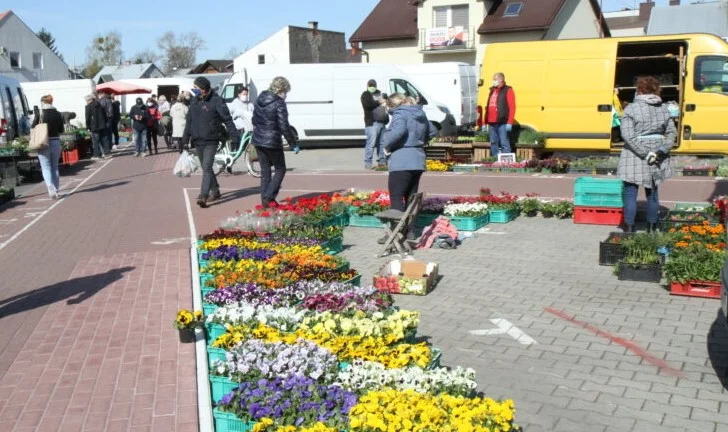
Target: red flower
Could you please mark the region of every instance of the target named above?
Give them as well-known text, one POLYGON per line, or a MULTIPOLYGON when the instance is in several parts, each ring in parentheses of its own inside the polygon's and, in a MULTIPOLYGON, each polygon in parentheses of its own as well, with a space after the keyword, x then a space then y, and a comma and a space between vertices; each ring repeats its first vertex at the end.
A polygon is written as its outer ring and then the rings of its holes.
POLYGON ((264 211, 260 213, 261 218, 262 217, 266 217, 266 218, 271 216, 271 213, 268 211, 264 211))

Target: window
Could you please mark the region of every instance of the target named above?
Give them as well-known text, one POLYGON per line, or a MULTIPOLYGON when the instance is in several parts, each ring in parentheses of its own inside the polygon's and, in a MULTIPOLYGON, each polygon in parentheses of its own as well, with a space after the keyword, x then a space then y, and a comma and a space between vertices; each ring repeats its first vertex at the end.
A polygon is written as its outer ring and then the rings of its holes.
POLYGON ((240 83, 238 84, 230 84, 225 86, 222 93, 222 98, 226 103, 230 103, 234 101, 241 88, 244 87, 244 84, 240 83))
POLYGON ((33 68, 36 69, 43 69, 43 57, 41 53, 33 53, 33 68))
POLYGON ((695 61, 694 87, 696 91, 704 92, 723 93, 728 93, 728 57, 718 56, 698 56, 695 61))
POLYGON ((442 7, 438 7, 434 8, 433 26, 434 28, 462 26, 463 27, 468 27, 469 23, 469 10, 468 5, 454 5, 456 6, 442 7))
POLYGON ((258 54, 258 64, 265 64, 265 56, 264 54, 260 54, 259 56, 258 54))
POLYGON ((427 100, 412 84, 405 80, 401 79, 390 79, 390 92, 393 93, 397 92, 402 94, 406 96, 410 96, 416 99, 420 105, 427 105, 427 100))
POLYGON ((522 9, 523 4, 519 2, 517 3, 511 3, 507 4, 506 8, 503 15, 504 17, 513 16, 518 16, 520 13, 522 9))
POLYGON ((21 68, 21 57, 19 52, 10 52, 9 54, 10 64, 11 68, 21 68))

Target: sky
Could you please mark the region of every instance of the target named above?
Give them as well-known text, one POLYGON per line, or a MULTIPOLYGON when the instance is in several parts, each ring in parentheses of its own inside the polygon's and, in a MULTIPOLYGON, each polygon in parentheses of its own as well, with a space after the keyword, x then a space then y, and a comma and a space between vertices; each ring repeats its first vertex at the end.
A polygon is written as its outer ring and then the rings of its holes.
MULTIPOLYGON (((206 47, 198 53, 198 63, 207 59, 223 59, 233 48, 239 51, 252 47, 286 25, 307 26, 308 21, 318 21, 320 29, 344 32, 348 48, 348 39, 379 1, 377 0, 127 0, 115 2, 92 0, 76 0, 69 2, 46 0, 2 0, 0 11, 11 8, 34 32, 45 26, 56 39, 56 45, 70 67, 81 66, 86 60, 86 48, 94 36, 115 30, 122 34, 122 48, 127 58, 146 49, 158 51, 156 40, 168 30, 178 33, 197 32, 206 43, 206 47)), ((612 11, 637 5, 643 0, 600 0, 604 11, 612 11)), ((658 6, 667 5, 669 0, 655 0, 658 6)))

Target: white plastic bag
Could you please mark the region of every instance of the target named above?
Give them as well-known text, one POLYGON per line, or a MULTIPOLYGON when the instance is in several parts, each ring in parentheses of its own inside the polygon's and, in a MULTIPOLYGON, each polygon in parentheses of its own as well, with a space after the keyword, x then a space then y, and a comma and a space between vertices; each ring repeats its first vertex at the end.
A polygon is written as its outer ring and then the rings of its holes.
POLYGON ((191 154, 185 150, 180 155, 175 165, 173 170, 173 174, 179 177, 188 177, 200 168, 200 163, 198 159, 195 155, 191 154))

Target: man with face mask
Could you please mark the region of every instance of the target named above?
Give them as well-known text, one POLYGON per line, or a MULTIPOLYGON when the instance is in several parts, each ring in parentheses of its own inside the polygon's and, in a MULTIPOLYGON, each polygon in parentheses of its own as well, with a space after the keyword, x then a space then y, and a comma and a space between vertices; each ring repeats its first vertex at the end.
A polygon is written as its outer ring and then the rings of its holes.
POLYGON ((248 94, 249 94, 247 87, 243 86, 238 90, 237 96, 233 102, 229 104, 230 112, 236 127, 240 134, 246 131, 252 131, 253 127, 252 120, 254 105, 250 103, 248 94))
POLYGON ((488 103, 486 108, 485 117, 489 129, 490 147, 491 157, 497 157, 499 153, 511 153, 511 148, 508 134, 511 132, 514 122, 516 109, 515 94, 512 88, 506 85, 504 74, 499 72, 493 75, 493 83, 488 98, 488 103))
POLYGON ((145 152, 147 122, 149 115, 144 105, 142 98, 137 98, 136 103, 130 110, 129 115, 132 120, 132 128, 134 133, 135 149, 135 157, 143 156, 147 156, 145 152))
MULTIPOLYGON (((374 123, 374 110, 380 106, 380 103, 375 99, 374 94, 377 90, 377 84, 374 79, 370 79, 367 83, 367 88, 362 94, 360 98, 364 113, 366 141, 364 160, 365 169, 373 169, 373 163, 374 149, 378 147, 378 143, 382 132, 382 123, 374 123)), ((382 164, 383 160, 377 160, 378 164, 382 164)))
POLYGON ((215 200, 221 197, 218 183, 213 170, 214 157, 219 143, 230 138, 232 142, 239 143, 240 136, 231 116, 228 108, 224 101, 211 87, 210 81, 204 77, 199 77, 194 80, 192 92, 195 97, 191 100, 182 141, 183 145, 187 145, 191 142, 195 145, 202 167, 203 173, 200 194, 197 199, 197 204, 203 208, 207 207, 208 200, 215 200))

